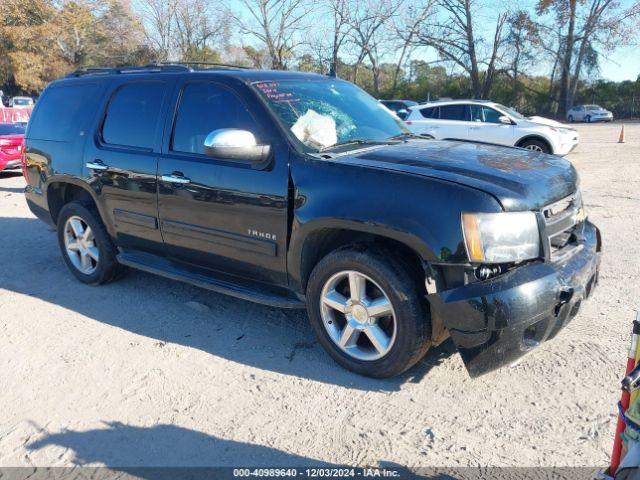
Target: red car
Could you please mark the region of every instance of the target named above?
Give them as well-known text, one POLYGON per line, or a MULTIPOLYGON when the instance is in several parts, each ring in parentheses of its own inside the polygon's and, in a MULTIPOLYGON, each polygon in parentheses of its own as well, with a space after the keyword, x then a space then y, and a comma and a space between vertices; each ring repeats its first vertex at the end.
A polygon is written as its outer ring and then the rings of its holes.
POLYGON ((0 171, 21 168, 21 162, 22 146, 25 130, 25 126, 21 124, 12 124, 0 123, 0 171))

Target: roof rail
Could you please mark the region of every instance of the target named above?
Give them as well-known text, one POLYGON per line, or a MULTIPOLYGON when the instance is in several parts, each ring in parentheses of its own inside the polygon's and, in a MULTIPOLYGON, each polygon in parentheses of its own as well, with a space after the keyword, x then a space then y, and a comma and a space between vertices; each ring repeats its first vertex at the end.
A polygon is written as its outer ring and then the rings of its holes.
POLYGON ((67 78, 94 75, 127 74, 132 73, 165 72, 184 71, 192 71, 189 67, 183 64, 166 64, 155 63, 142 66, 109 67, 82 67, 67 75, 67 78))
POLYGON ((234 64, 221 63, 217 62, 195 61, 180 61, 178 62, 161 62, 157 65, 169 66, 173 65, 180 66, 187 66, 191 65, 200 66, 212 67, 234 69, 252 69, 252 67, 234 64))
POLYGON ((160 62, 148 64, 143 66, 107 67, 82 67, 67 75, 67 78, 94 75, 127 74, 132 73, 164 72, 189 71, 193 70, 189 65, 200 66, 206 66, 215 68, 238 69, 251 69, 251 67, 230 64, 211 62, 204 62, 195 61, 191 62, 160 62))

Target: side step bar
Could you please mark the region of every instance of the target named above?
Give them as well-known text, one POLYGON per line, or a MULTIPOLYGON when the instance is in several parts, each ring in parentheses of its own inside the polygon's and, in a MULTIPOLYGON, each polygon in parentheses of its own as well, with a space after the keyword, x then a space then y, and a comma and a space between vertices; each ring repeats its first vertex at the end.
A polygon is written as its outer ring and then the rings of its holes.
POLYGON ((216 273, 211 271, 211 275, 205 275, 184 268, 179 264, 162 257, 151 254, 132 252, 122 252, 117 255, 117 261, 123 265, 213 291, 245 300, 278 308, 295 309, 305 309, 305 302, 292 293, 274 292, 267 287, 259 284, 241 285, 235 282, 235 277, 227 276, 212 277, 216 273))

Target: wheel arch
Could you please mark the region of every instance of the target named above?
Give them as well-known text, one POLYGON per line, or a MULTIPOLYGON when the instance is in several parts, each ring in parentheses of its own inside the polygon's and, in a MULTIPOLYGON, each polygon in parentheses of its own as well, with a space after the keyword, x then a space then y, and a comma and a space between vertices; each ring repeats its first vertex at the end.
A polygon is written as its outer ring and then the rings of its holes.
POLYGON ((306 289, 308 280, 314 267, 320 260, 333 251, 345 246, 354 244, 374 246, 378 248, 383 248, 393 253, 423 285, 424 280, 425 268, 428 268, 428 261, 436 259, 426 245, 415 236, 377 225, 364 225, 346 221, 329 221, 327 222, 318 222, 292 237, 289 253, 289 273, 293 288, 302 294, 306 289))
POLYGON ((104 221, 104 217, 97 194, 91 187, 84 182, 72 177, 60 176, 49 178, 45 191, 45 199, 53 224, 56 225, 60 211, 65 204, 73 201, 90 202, 96 207, 110 235, 110 226, 104 221))
POLYGON ((516 147, 521 147, 526 141, 531 140, 536 140, 541 142, 545 144, 549 149, 550 153, 554 154, 554 149, 552 143, 545 137, 538 134, 531 134, 523 137, 518 140, 515 144, 516 147))

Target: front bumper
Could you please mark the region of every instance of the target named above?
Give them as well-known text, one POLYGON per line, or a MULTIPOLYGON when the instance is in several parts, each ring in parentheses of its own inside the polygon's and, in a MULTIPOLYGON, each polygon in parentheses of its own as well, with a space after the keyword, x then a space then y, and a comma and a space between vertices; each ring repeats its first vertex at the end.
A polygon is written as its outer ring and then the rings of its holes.
POLYGON ((589 297, 598 280, 601 245, 599 230, 587 220, 583 237, 574 254, 558 263, 539 262, 521 266, 492 280, 474 283, 429 295, 432 315, 446 326, 471 376, 475 377, 511 363, 543 342, 552 338, 576 316, 583 300, 589 297))
POLYGON ((555 152, 553 152, 557 155, 563 156, 568 154, 575 149, 579 142, 579 136, 577 132, 566 135, 563 135, 558 144, 555 152))

